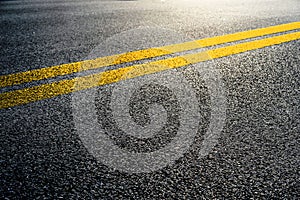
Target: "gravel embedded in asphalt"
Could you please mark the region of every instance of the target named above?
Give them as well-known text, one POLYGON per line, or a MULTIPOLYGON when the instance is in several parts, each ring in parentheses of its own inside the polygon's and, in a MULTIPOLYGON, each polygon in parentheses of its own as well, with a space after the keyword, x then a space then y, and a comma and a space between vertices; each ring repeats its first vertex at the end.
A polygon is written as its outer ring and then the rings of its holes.
MULTIPOLYGON (((10 199, 43 198, 55 199, 59 198, 92 199, 122 199, 209 198, 299 198, 299 174, 300 90, 300 40, 290 42, 210 61, 197 65, 176 70, 188 79, 196 92, 198 102, 204 117, 193 144, 185 154, 173 164, 152 173, 128 174, 113 169, 97 161, 84 145, 76 130, 72 108, 72 95, 66 95, 11 108, 0 110, 1 155, 0 160, 0 197, 10 199), (227 105, 225 125, 217 143, 207 156, 198 159, 198 155, 211 112, 209 108, 210 102, 206 86, 194 71, 202 65, 212 66, 220 71, 225 90, 227 105)), ((146 26, 171 29, 185 36, 191 40, 292 22, 299 20, 299 3, 293 0, 285 1, 277 0, 273 2, 252 0, 254 1, 226 1, 212 5, 206 1, 195 6, 177 1, 173 3, 156 1, 61 1, 4 1, 0 2, 0 15, 1 35, 0 69, 1 75, 81 60, 87 57, 93 49, 118 33, 146 26)), ((161 148, 173 138, 181 122, 176 113, 180 108, 169 90, 161 86, 147 86, 132 99, 131 114, 137 123, 144 125, 149 123, 148 104, 155 101, 169 109, 169 135, 162 133, 155 136, 157 140, 143 142, 135 141, 139 146, 135 146, 125 138, 118 139, 117 129, 106 114, 110 112, 109 103, 112 84, 97 89, 102 93, 103 99, 97 99, 99 120, 108 120, 102 126, 113 136, 117 144, 132 151, 152 151, 157 141, 161 148), (146 100, 154 94, 157 98, 146 100), (139 110, 134 110, 136 104, 139 110), (139 100, 140 104, 133 102, 139 100)), ((153 38, 153 44, 164 45, 174 41, 149 33, 153 38)), ((105 52, 115 52, 112 48, 105 52)), ((140 41, 144 38, 131 38, 140 41)), ((155 75, 159 79, 162 73, 155 75)))

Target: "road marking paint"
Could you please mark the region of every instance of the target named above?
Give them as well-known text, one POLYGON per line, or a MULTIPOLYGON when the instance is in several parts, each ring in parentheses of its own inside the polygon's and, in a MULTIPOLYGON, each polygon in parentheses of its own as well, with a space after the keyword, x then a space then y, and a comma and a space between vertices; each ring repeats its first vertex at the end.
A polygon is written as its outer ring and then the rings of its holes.
POLYGON ((0 76, 0 87, 5 87, 35 81, 56 77, 93 69, 125 63, 139 60, 151 58, 165 55, 175 53, 196 49, 242 40, 252 38, 288 31, 295 30, 300 28, 300 22, 292 22, 294 23, 285 24, 252 30, 208 38, 177 44, 160 47, 141 50, 126 53, 104 57, 98 58, 94 60, 87 60, 83 61, 44 68, 23 72, 13 74, 5 75, 0 76))
POLYGON ((190 64, 198 63, 204 61, 219 58, 244 52, 265 47, 300 39, 300 32, 296 32, 287 34, 259 40, 252 41, 206 51, 193 54, 189 54, 172 58, 131 66, 103 72, 82 77, 78 77, 73 79, 56 82, 8 92, 0 94, 0 109, 7 108, 49 98, 82 90, 94 87, 108 84, 118 82, 118 81, 154 73, 170 69, 186 66, 190 64), (125 79, 123 75, 127 75, 125 79))
POLYGON ((260 40, 251 41, 251 42, 242 43, 230 46, 228 46, 211 50, 207 51, 208 53, 213 59, 227 56, 240 53, 247 51, 261 48, 274 45, 283 43, 299 39, 300 37, 300 32, 296 32, 288 34, 287 34, 264 39, 260 40))

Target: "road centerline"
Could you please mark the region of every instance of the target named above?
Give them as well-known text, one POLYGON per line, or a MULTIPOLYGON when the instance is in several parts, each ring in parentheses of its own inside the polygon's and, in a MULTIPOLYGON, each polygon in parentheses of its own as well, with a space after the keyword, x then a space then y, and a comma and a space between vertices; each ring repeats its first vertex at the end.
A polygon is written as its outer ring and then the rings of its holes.
POLYGON ((95 87, 113 83, 123 80, 167 70, 186 66, 192 64, 236 54, 248 51, 266 47, 300 39, 300 32, 296 32, 268 38, 242 43, 210 50, 193 54, 188 54, 181 56, 151 62, 144 64, 135 65, 123 68, 120 68, 86 76, 45 84, 19 90, 17 90, 0 94, 0 109, 7 108, 49 98, 95 87), (125 78, 123 77, 127 74, 131 74, 125 78), (134 74, 129 72, 134 71, 134 74), (160 66, 158 67, 152 67, 154 66, 160 66))

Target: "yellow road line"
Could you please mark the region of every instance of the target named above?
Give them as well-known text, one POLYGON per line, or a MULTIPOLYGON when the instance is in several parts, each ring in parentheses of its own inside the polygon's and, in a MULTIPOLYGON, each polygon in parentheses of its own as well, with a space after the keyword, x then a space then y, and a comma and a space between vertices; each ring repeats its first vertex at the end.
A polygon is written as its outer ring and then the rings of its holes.
POLYGON ((177 44, 166 46, 135 51, 121 54, 98 58, 94 60, 89 60, 44 68, 23 72, 8 75, 4 75, 0 76, 0 87, 5 87, 35 81, 41 80, 74 73, 81 71, 99 68, 112 65, 125 63, 143 59, 151 58, 179 52, 217 45, 240 40, 252 38, 272 34, 288 31, 298 29, 300 28, 300 22, 294 22, 292 23, 274 26, 241 32, 220 36, 213 37, 177 44))
POLYGON ((78 77, 73 79, 56 82, 13 91, 0 94, 0 109, 11 107, 50 98, 61 95, 98 86, 105 85, 127 79, 154 73, 174 68, 182 67, 191 64, 222 57, 236 54, 252 50, 300 39, 300 32, 287 34, 273 37, 229 46, 203 52, 193 54, 189 54, 177 57, 152 62, 145 64, 136 65, 103 72, 82 77, 78 77))

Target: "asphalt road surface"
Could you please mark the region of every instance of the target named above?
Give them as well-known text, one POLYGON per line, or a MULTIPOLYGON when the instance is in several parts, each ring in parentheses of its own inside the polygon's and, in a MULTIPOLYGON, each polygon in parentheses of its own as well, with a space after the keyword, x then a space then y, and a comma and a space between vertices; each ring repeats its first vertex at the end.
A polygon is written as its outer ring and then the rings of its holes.
MULTIPOLYGON (((139 77, 75 92, 0 109, 0 199, 181 199, 246 198, 265 199, 269 198, 300 199, 300 136, 300 39, 213 59, 186 66, 139 77)), ((0 74, 5 75, 143 49, 168 45, 300 21, 300 2, 296 0, 208 0, 202 1, 188 0, 94 1, 67 1, 61 0, 41 1, 0 1, 0 74)), ((142 64, 144 60, 76 73, 0 88, 2 94, 35 86, 120 68, 125 68, 132 64, 142 64)), ((266 35, 258 38, 250 38, 241 42, 249 42, 270 37, 266 35)), ((216 46, 238 45, 240 40, 216 46)), ((182 56, 180 51, 173 55, 160 57, 164 59, 174 56, 182 56)), ((195 49, 187 52, 190 54, 200 52, 195 49)), ((280 32, 271 36, 275 37, 284 34, 280 32)), ((0 99, 3 106, 7 99, 0 99)), ((216 47, 202 48, 208 51, 216 47)), ((32 94, 33 100, 40 94, 32 94)), ((289 30, 288 33, 294 33, 298 30, 289 30)), ((55 91, 45 90, 49 94, 55 91)))

